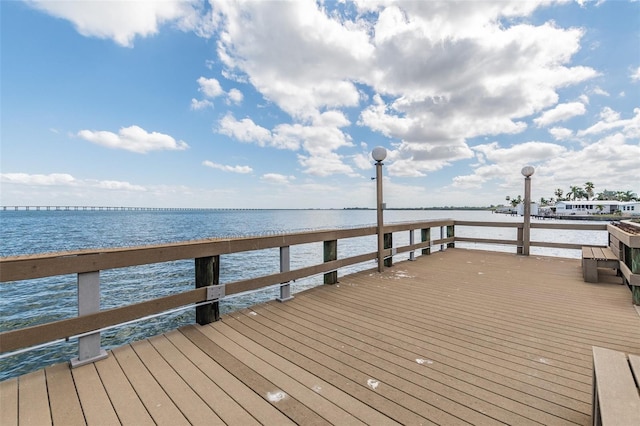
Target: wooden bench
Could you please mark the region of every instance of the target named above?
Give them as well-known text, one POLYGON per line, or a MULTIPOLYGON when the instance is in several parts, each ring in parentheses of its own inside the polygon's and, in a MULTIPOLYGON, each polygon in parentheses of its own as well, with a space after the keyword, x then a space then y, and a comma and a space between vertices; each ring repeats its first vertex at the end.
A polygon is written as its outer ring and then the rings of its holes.
POLYGON ((637 385, 640 380, 640 355, 626 355, 621 352, 593 346, 593 372, 592 417, 593 425, 601 425, 636 426, 640 425, 640 390, 637 385))
POLYGON ((582 246, 582 263, 583 277, 585 282, 598 282, 598 268, 601 267, 606 268, 619 269, 619 260, 610 248, 606 247, 602 247, 582 246))

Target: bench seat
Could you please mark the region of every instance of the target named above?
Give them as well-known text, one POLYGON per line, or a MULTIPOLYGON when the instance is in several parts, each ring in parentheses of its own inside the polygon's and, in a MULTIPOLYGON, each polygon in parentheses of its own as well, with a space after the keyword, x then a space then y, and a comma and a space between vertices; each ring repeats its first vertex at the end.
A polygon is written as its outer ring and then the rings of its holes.
POLYGON ((637 384, 640 380, 640 356, 629 354, 628 356, 624 353, 594 346, 592 349, 593 353, 593 376, 592 415, 593 425, 598 425, 636 426, 640 425, 640 391, 637 384))
POLYGON ((582 263, 583 277, 585 282, 598 282, 598 267, 606 268, 619 269, 619 260, 610 248, 606 247, 602 247, 582 246, 582 263))

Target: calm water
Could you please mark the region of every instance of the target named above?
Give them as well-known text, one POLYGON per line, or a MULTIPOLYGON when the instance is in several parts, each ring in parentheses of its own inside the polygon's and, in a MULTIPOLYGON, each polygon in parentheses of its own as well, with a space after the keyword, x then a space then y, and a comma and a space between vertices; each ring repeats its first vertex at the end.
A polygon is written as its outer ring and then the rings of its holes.
MULTIPOLYGON (((375 224, 376 212, 372 210, 272 210, 212 211, 153 212, 131 211, 0 211, 0 256, 18 255, 92 248, 135 246, 220 237, 259 235, 320 229, 360 227, 375 224)), ((76 274, 0 284, 0 331, 4 331, 77 316, 76 274)), ((194 288, 193 260, 188 260, 101 271, 101 308, 104 309, 180 292, 194 288)), ((279 272, 279 249, 272 249, 221 256, 220 281, 224 283, 279 272)), ((77 340, 65 342, 0 359, 0 381, 77 356, 77 340)), ((106 349, 194 322, 194 309, 183 311, 102 332, 102 344, 106 349)), ((450 218, 461 220, 494 221, 522 221, 522 218, 482 211, 391 211, 385 211, 385 223, 450 218)), ((532 230, 531 240, 538 240, 606 245, 607 232, 532 230)), ((291 247, 291 269, 323 262, 322 242, 291 247)), ((338 241, 338 257, 346 257, 376 250, 376 236, 338 241)), ((221 301, 222 313, 274 298, 278 295, 277 288, 221 301)), ((455 232, 460 236, 515 239, 515 229, 458 227, 455 232)), ((579 251, 544 249, 533 247, 530 253, 579 258, 579 251)), ((322 277, 318 276, 296 281, 292 286, 293 294, 321 283, 322 277)), ((469 243, 458 247, 510 251, 516 251, 512 246, 487 246, 469 243)), ((375 268, 374 261, 340 270, 340 276, 360 270, 375 268)), ((408 245, 409 236, 406 232, 394 235, 394 245, 408 245)), ((398 255, 397 261, 406 259, 407 255, 398 255)))

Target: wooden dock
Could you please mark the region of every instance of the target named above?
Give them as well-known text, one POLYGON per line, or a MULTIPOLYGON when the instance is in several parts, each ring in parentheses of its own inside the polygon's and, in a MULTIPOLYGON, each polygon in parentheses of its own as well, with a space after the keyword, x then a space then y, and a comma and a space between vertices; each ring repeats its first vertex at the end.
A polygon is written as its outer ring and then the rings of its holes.
POLYGON ((503 424, 526 425, 591 424, 592 345, 640 355, 640 315, 632 304, 630 290, 611 275, 599 283, 583 283, 580 260, 457 249, 450 249, 397 264, 381 273, 368 271, 341 278, 339 284, 322 286, 299 294, 286 303, 271 302, 223 317, 221 321, 204 326, 195 325, 115 349, 107 359, 71 370, 65 363, 0 383, 0 425, 149 424, 226 424, 230 425, 333 424, 503 424))

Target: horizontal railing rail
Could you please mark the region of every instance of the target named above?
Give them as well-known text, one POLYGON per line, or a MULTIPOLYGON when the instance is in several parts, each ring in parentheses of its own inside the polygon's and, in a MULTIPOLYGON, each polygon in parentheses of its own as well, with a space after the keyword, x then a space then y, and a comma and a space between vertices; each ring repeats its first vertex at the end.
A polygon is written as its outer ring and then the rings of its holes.
MULTIPOLYGON (((79 316, 0 333, 0 353, 6 353, 52 341, 95 333, 99 344, 99 331, 107 328, 181 307, 206 303, 213 304, 226 297, 249 291, 280 285, 282 301, 289 299, 288 286, 292 281, 321 274, 325 274, 325 284, 337 283, 337 270, 377 259, 377 251, 338 259, 336 249, 338 240, 377 235, 375 225, 356 228, 311 231, 252 237, 208 239, 149 246, 84 250, 0 258, 0 282, 10 286, 10 282, 70 274, 78 274, 79 316), (99 310, 99 273, 106 270, 181 260, 196 259, 196 288, 173 295, 165 296, 110 309, 99 310), (269 249, 280 248, 280 272, 219 285, 217 271, 207 278, 204 286, 198 271, 198 262, 210 258, 213 263, 219 265, 219 256, 236 253, 269 249), (324 263, 289 270, 289 247, 309 243, 325 243, 324 263), (98 307, 94 311, 82 309, 81 289, 90 286, 92 274, 96 274, 98 281, 97 287, 98 307)), ((383 229, 387 244, 381 254, 390 263, 393 255, 409 252, 411 261, 416 250, 428 255, 432 247, 439 246, 441 250, 454 246, 456 242, 469 242, 491 244, 521 245, 523 224, 515 222, 485 222, 441 220, 386 224, 383 229), (515 228, 518 234, 515 240, 477 238, 455 236, 455 226, 466 227, 492 227, 515 228), (409 231, 409 244, 393 246, 393 234, 409 231), (431 239, 431 228, 440 228, 439 238, 431 239), (421 230, 419 241, 415 241, 414 230, 421 230)), ((598 231, 606 229, 606 224, 565 224, 533 223, 531 228, 582 230, 598 231)), ((579 244, 532 241, 532 246, 575 249, 580 248, 579 244)))
MULTIPOLYGON (((490 222, 468 221, 455 221, 455 226, 478 227, 507 228, 516 228, 517 232, 516 239, 512 240, 479 238, 475 237, 465 237, 455 236, 455 242, 465 242, 486 244, 507 245, 514 245, 518 247, 518 254, 524 243, 523 234, 523 223, 515 222, 490 222)), ((607 231, 607 223, 601 223, 595 224, 591 223, 587 224, 560 223, 531 223, 531 229, 547 229, 595 231, 607 231)), ((564 243, 533 240, 529 242, 530 246, 561 249, 580 250, 584 244, 578 243, 564 243)))

